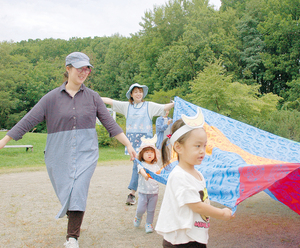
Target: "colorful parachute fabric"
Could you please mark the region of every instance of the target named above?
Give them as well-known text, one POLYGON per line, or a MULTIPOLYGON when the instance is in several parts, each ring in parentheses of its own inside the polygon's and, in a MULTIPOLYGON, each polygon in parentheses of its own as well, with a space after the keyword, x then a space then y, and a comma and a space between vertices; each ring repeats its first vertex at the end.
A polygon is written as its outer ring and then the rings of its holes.
MULTIPOLYGON (((201 108, 205 119, 205 123, 204 127, 207 133, 208 142, 206 151, 207 155, 201 164, 194 167, 202 173, 206 179, 209 196, 211 200, 232 208, 235 211, 238 204, 247 198, 259 192, 264 191, 274 199, 286 205, 294 211, 300 214, 300 144, 296 142, 280 137, 246 124, 205 109, 201 108)), ((175 97, 175 105, 173 119, 175 121, 180 118, 182 113, 188 116, 194 116, 196 113, 197 106, 186 101, 178 97, 175 97)), ((168 176, 172 169, 179 163, 175 158, 169 165, 158 174, 148 171, 152 178, 166 185, 168 176)))

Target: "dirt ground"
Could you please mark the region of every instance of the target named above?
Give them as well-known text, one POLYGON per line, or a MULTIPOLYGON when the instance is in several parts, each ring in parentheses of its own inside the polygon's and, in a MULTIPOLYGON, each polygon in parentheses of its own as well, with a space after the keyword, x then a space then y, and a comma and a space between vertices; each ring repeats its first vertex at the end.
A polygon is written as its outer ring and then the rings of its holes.
MULTIPOLYGON (((0 174, 0 247, 62 247, 65 241, 67 218, 65 217, 56 221, 55 216, 60 209, 60 205, 56 197, 45 168, 37 171, 0 174)), ((95 247, 104 248, 115 248, 134 247, 149 248, 162 247, 162 237, 156 233, 146 234, 144 228, 145 220, 143 219, 141 227, 136 229, 133 225, 133 220, 137 205, 131 206, 124 205, 128 192, 127 188, 131 174, 132 164, 128 160, 116 163, 110 164, 102 164, 97 167, 91 182, 86 212, 79 241, 81 248, 95 247)), ((269 247, 275 248, 284 247, 300 247, 300 216, 284 205, 272 199, 262 192, 246 200, 239 205, 235 219, 229 222, 211 219, 210 238, 208 248, 246 248, 269 247)), ((160 192, 155 217, 154 225, 155 225, 163 195, 165 186, 160 184, 160 192)))

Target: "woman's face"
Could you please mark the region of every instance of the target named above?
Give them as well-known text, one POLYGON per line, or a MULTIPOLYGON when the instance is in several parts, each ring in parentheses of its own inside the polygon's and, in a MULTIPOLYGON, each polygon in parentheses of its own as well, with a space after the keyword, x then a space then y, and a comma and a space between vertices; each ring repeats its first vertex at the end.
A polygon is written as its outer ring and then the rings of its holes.
POLYGON ((135 87, 131 92, 131 96, 133 99, 135 103, 139 103, 142 102, 143 98, 143 90, 144 89, 140 88, 135 87))
POLYGON ((86 66, 79 68, 78 69, 73 67, 68 67, 67 65, 68 77, 68 83, 75 85, 80 87, 84 82, 90 73, 91 72, 90 68, 86 66))

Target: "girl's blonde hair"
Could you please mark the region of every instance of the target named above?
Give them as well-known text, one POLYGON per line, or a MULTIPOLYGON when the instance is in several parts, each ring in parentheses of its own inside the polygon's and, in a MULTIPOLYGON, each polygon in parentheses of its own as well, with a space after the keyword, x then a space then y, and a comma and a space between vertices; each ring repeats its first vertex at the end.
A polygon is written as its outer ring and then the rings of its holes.
POLYGON ((144 161, 143 156, 146 151, 151 150, 153 151, 155 156, 153 160, 150 162, 153 164, 157 162, 158 160, 157 158, 155 149, 152 147, 144 147, 138 154, 138 160, 140 161, 144 161))

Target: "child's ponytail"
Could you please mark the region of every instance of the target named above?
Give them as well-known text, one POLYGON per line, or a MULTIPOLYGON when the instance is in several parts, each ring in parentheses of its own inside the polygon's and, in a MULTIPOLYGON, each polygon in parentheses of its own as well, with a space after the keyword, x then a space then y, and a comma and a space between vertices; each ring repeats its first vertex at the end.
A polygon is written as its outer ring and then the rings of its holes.
POLYGON ((162 163, 164 168, 167 165, 170 160, 171 156, 170 151, 171 149, 168 148, 169 138, 165 138, 162 143, 161 149, 162 163))
MULTIPOLYGON (((164 167, 169 164, 170 158, 171 160, 171 155, 172 149, 169 149, 168 146, 171 146, 169 137, 163 140, 161 150, 162 159, 163 167, 164 167)), ((179 128, 185 125, 184 121, 182 119, 178 119, 172 126, 171 131, 172 134, 176 132, 179 128)), ((177 141, 180 143, 184 143, 188 135, 182 135, 177 141)), ((177 152, 175 151, 177 153, 178 159, 179 161, 179 156, 177 152)))

